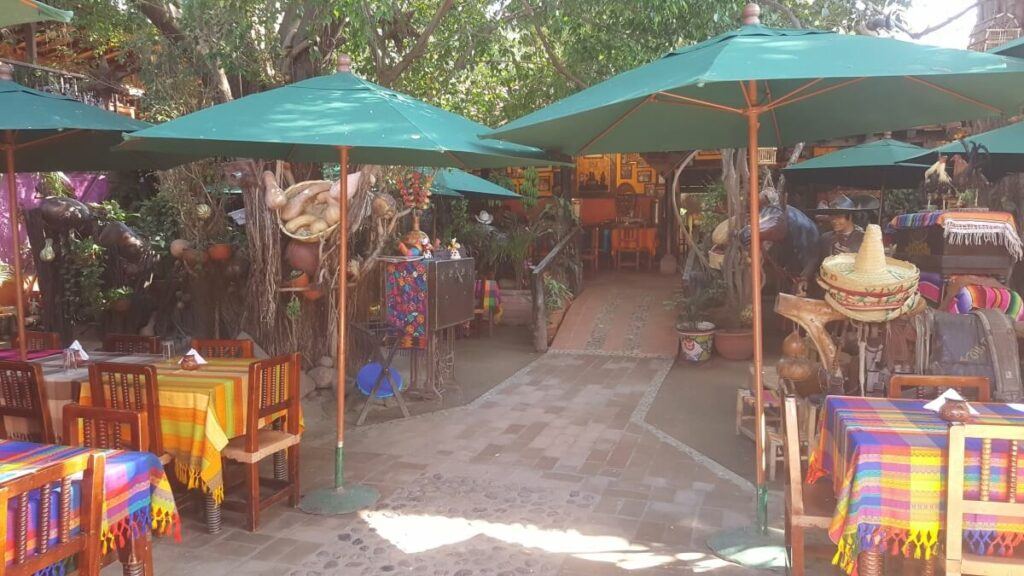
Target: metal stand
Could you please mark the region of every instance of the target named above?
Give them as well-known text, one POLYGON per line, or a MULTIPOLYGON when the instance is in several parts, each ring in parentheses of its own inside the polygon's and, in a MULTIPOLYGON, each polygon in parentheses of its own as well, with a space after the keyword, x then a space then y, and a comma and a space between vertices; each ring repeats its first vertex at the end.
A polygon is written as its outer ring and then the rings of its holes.
POLYGON ((204 505, 208 534, 217 534, 221 531, 222 523, 222 514, 221 505, 216 502, 212 493, 206 493, 204 496, 204 505))
POLYGON ((370 361, 380 363, 381 369, 361 410, 356 422, 357 426, 363 424, 375 399, 386 378, 405 419, 411 415, 405 403, 399 384, 391 379, 390 368, 397 350, 401 335, 400 331, 394 328, 390 328, 382 323, 374 323, 369 325, 353 324, 351 327, 355 337, 362 339, 370 350, 370 361), (387 349, 386 358, 381 352, 381 348, 387 349))

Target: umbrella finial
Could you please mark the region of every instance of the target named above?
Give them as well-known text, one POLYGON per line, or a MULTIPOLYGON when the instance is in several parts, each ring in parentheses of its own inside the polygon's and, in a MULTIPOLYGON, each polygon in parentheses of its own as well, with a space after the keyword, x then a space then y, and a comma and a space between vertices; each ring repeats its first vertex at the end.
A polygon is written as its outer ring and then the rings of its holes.
POLYGON ((352 61, 350 55, 346 54, 341 54, 338 59, 337 68, 337 72, 344 72, 346 73, 351 72, 351 65, 352 61))
POLYGON ((751 2, 745 6, 741 15, 741 21, 743 25, 760 25, 760 19, 761 9, 757 3, 751 2))
POLYGON ((13 80, 13 66, 7 63, 0 63, 0 80, 6 80, 10 81, 13 80))

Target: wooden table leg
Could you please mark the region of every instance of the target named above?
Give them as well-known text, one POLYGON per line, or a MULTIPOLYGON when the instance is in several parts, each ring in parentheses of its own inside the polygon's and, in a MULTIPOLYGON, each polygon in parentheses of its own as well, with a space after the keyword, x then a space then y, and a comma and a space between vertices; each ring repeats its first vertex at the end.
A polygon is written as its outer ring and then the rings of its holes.
POLYGON ((221 505, 216 502, 212 493, 205 493, 204 497, 207 529, 209 534, 217 534, 221 531, 222 517, 221 505))
POLYGON ((882 551, 863 551, 858 556, 858 573, 862 576, 882 576, 884 560, 882 551))

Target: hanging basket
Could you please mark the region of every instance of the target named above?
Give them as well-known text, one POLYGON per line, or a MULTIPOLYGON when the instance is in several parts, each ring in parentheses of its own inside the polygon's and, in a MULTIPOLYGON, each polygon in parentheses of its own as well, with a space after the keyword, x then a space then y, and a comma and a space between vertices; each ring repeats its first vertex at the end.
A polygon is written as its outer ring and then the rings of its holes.
MULTIPOLYGON (((286 207, 274 211, 279 229, 288 237, 297 241, 311 243, 316 242, 320 242, 331 234, 338 228, 338 222, 321 231, 313 234, 302 234, 290 231, 286 228, 286 224, 281 216, 281 211, 287 209, 287 203, 286 207)), ((311 181, 301 182, 290 187, 284 191, 285 196, 288 202, 291 202, 297 195, 306 191, 315 186, 320 186, 331 183, 326 181, 311 181)), ((303 203, 304 204, 312 201, 312 196, 303 203)), ((305 209, 303 212, 297 218, 305 214, 305 209)))

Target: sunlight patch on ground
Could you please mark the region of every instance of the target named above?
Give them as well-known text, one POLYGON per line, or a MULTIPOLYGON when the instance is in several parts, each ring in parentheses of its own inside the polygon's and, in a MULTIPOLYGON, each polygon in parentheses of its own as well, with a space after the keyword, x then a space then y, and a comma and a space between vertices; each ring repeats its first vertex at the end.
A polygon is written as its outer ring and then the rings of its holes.
POLYGON ((388 510, 362 511, 361 516, 374 531, 404 553, 417 554, 466 541, 477 536, 486 536, 503 542, 550 553, 570 555, 581 559, 614 565, 625 570, 645 569, 678 562, 686 563, 696 572, 707 572, 730 564, 712 556, 701 553, 681 553, 673 554, 669 551, 658 551, 617 536, 583 534, 576 530, 545 529, 529 524, 513 524, 435 515, 407 514, 388 510))

